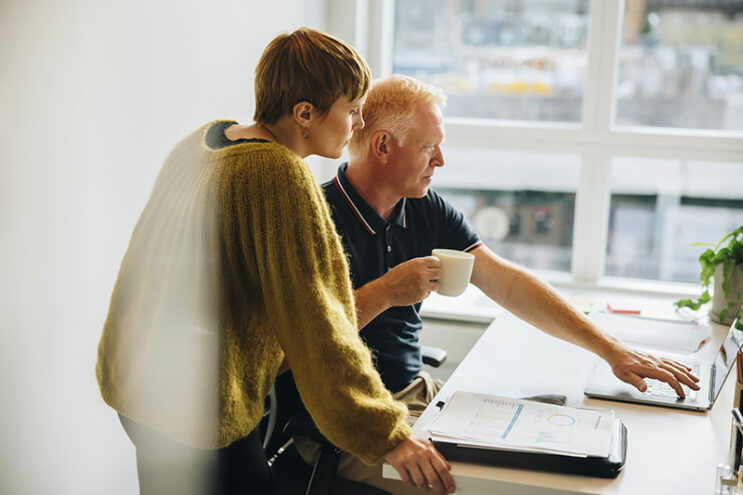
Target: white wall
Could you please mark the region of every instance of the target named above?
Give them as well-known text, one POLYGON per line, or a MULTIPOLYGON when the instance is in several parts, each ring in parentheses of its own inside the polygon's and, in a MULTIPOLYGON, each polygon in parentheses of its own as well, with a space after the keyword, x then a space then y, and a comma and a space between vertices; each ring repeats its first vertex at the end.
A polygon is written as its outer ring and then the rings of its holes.
POLYGON ((94 375, 96 348, 118 266, 162 160, 177 140, 206 121, 220 117, 249 121, 253 110, 252 80, 254 67, 265 44, 279 32, 305 25, 325 28, 325 1, 171 0, 114 2, 109 0, 4 0, 0 5, 0 171, 0 423, 0 494, 129 494, 137 492, 134 453, 112 410, 101 401, 94 375))

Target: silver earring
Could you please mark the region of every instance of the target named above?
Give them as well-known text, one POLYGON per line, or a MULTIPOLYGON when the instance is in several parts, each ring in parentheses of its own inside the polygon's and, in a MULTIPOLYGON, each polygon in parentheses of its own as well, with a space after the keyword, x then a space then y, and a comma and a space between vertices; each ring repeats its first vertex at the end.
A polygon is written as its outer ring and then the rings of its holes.
POLYGON ((310 139, 309 138, 309 129, 307 128, 305 128, 303 138, 306 140, 310 139))

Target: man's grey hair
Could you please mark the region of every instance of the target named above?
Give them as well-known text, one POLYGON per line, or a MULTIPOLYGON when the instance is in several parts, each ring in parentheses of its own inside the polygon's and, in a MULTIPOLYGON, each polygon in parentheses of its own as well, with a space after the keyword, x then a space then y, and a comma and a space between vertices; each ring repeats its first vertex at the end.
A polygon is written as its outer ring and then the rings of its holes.
POLYGON ((436 105, 441 111, 446 105, 446 97, 441 89, 411 77, 402 75, 393 75, 373 82, 362 111, 365 122, 365 128, 355 132, 348 146, 349 152, 352 157, 365 158, 368 154, 372 138, 376 132, 382 130, 391 133, 398 142, 403 145, 410 131, 416 124, 416 114, 419 108, 426 104, 436 105))

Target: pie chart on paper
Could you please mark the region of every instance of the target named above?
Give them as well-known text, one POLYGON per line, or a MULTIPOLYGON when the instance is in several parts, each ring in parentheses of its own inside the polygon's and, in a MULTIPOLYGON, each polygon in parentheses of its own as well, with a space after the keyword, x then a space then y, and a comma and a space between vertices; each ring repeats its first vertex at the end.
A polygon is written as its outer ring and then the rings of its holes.
POLYGON ((575 424, 576 420, 571 416, 564 414, 554 414, 547 417, 547 422, 556 426, 571 426, 575 424))

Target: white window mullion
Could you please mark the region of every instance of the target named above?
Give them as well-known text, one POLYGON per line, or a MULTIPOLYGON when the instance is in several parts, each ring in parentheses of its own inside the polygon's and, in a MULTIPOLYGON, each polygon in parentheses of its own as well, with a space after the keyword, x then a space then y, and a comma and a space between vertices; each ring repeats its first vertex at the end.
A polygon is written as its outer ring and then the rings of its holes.
MULTIPOLYGON (((611 154, 596 150, 584 150, 581 154, 582 159, 580 183, 576 195, 571 269, 574 279, 579 282, 597 283, 604 273, 610 199, 610 174, 611 154)), ((624 0, 591 0, 588 46, 588 67, 582 114, 584 131, 601 134, 611 132, 614 112, 614 92, 617 56, 620 44, 620 33, 624 0)))
POLYGON ((484 148, 533 150, 537 148, 566 153, 581 153, 587 151, 601 151, 614 156, 628 156, 649 157, 672 160, 694 160, 739 163, 743 154, 743 134, 730 132, 648 128, 637 128, 607 131, 593 131, 583 130, 572 124, 542 124, 496 121, 487 121, 482 119, 446 118, 447 145, 480 147, 484 148))
POLYGON ((366 60, 371 70, 373 78, 383 77, 392 74, 392 64, 394 32, 394 0, 327 0, 327 20, 329 32, 352 44, 366 60))
POLYGON ((374 78, 384 77, 392 74, 392 66, 394 31, 394 0, 368 0, 368 11, 367 21, 368 43, 367 60, 374 78))
POLYGON ((588 47, 588 67, 582 114, 584 128, 590 130, 609 131, 613 123, 614 113, 614 92, 617 70, 617 61, 621 40, 620 36, 624 9, 624 0, 592 0, 590 4, 590 13, 588 47))
POLYGON ((599 126, 598 110, 601 91, 601 71, 602 67, 601 58, 603 50, 602 41, 604 33, 601 28, 606 2, 599 0, 590 2, 589 15, 589 25, 587 47, 587 68, 582 107, 582 125, 583 129, 597 130, 599 126))
POLYGON ((596 284, 604 273, 605 259, 608 230, 608 221, 610 201, 610 172, 611 156, 601 152, 585 152, 580 155, 582 160, 580 181, 576 195, 571 271, 576 282, 596 284))
POLYGON ((326 8, 327 10, 327 31, 332 34, 353 45, 362 56, 368 57, 368 41, 377 42, 370 38, 367 29, 368 10, 369 10, 368 0, 327 0, 326 8))

